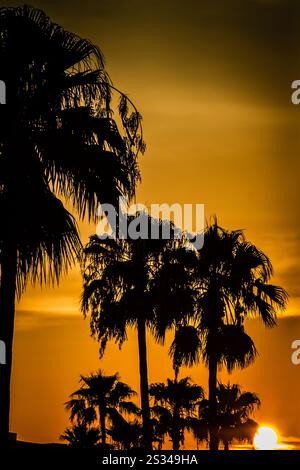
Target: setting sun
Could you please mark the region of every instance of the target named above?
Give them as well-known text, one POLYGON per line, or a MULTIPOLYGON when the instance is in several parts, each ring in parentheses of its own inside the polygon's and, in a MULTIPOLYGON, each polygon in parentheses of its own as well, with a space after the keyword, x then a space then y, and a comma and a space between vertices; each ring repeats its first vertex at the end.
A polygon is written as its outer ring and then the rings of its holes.
POLYGON ((277 447, 278 441, 278 437, 276 432, 271 427, 265 426, 261 426, 258 430, 254 438, 254 445, 256 449, 261 450, 273 450, 277 447))

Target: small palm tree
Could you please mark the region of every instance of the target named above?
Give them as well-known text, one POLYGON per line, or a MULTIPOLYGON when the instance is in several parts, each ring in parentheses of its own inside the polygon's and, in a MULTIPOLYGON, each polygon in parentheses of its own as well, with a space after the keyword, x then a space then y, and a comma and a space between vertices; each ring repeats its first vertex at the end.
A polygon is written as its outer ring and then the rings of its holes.
MULTIPOLYGON (((256 409, 260 407, 260 401, 257 395, 251 392, 241 392, 240 387, 236 384, 230 385, 229 383, 226 385, 222 384, 218 384, 217 391, 217 411, 218 433, 219 439, 224 443, 224 450, 229 450, 229 446, 234 440, 242 442, 247 442, 252 444, 258 425, 251 417, 256 409)), ((209 400, 202 400, 199 407, 200 411, 199 413, 202 422, 209 422, 209 400)))
POLYGON ((66 404, 66 409, 71 411, 70 419, 73 423, 74 418, 80 426, 82 424, 89 426, 99 420, 100 433, 102 446, 106 446, 107 424, 107 419, 113 422, 121 418, 121 412, 132 413, 137 413, 137 408, 135 404, 128 400, 137 394, 127 385, 120 381, 118 374, 110 375, 105 375, 100 369, 97 373, 93 373, 87 376, 82 376, 80 381, 82 384, 81 388, 71 394, 71 398, 66 404))
POLYGON ((182 364, 190 366, 203 358, 209 369, 210 448, 212 450, 218 449, 217 394, 217 374, 218 366, 225 365, 230 373, 236 366, 242 368, 246 367, 253 362, 256 356, 256 349, 252 340, 246 333, 244 329, 244 318, 258 316, 267 327, 275 327, 277 312, 286 308, 287 294, 284 289, 269 282, 273 273, 273 267, 268 257, 251 243, 246 241, 241 231, 228 231, 218 226, 217 221, 216 221, 205 230, 204 245, 197 258, 194 268, 194 285, 196 301, 196 310, 192 322, 188 320, 178 326, 170 352, 176 369, 182 364))
POLYGON ((181 445, 184 446, 184 434, 186 430, 190 430, 193 427, 194 421, 197 417, 197 411, 200 401, 204 396, 202 387, 191 383, 189 376, 179 380, 176 377, 174 380, 168 379, 166 384, 162 383, 155 383, 150 385, 150 395, 153 399, 154 403, 151 409, 153 414, 157 420, 157 433, 162 436, 169 435, 173 446, 173 450, 179 450, 181 445))
POLYGON ((138 414, 139 416, 131 421, 126 420, 123 416, 119 415, 115 417, 110 428, 107 433, 111 438, 119 450, 126 450, 135 449, 141 447, 142 439, 142 428, 139 417, 142 411, 139 409, 138 414))
POLYGON ((99 430, 94 427, 89 427, 83 423, 73 425, 71 428, 66 428, 65 432, 60 436, 60 439, 67 442, 70 447, 79 448, 89 448, 97 446, 99 442, 100 437, 99 430))

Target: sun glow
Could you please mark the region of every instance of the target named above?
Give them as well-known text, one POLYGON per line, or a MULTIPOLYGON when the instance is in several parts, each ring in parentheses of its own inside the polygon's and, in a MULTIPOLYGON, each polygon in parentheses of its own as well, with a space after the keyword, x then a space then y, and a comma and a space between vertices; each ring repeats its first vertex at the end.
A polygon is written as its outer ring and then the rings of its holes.
POLYGON ((254 445, 255 449, 262 450, 274 450, 278 445, 278 438, 277 434, 273 428, 267 426, 263 426, 258 429, 258 430, 254 438, 254 445))

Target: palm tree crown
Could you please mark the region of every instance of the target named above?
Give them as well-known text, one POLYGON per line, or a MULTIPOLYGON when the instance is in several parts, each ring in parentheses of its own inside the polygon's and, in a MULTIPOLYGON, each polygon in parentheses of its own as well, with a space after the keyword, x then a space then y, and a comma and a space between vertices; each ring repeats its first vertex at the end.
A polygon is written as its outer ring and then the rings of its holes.
MULTIPOLYGON (((144 446, 151 446, 150 414, 148 392, 147 353, 146 348, 146 326, 153 332, 157 340, 163 341, 166 330, 173 327, 176 320, 192 308, 187 301, 189 297, 185 294, 188 289, 187 277, 188 273, 182 260, 188 254, 181 241, 172 239, 175 229, 170 223, 171 239, 116 239, 108 238, 103 240, 95 236, 90 238, 90 243, 85 247, 83 264, 84 286, 82 300, 82 309, 85 315, 90 313, 91 333, 100 341, 100 355, 104 353, 108 340, 114 339, 121 345, 127 338, 127 327, 136 327, 138 332, 139 357, 140 361, 140 377, 141 397, 145 439, 144 446)), ((145 214, 145 220, 149 230, 154 226, 160 234, 165 223, 152 218, 145 214)), ((141 215, 127 217, 131 221, 136 222, 141 215)))
POLYGON ((66 404, 66 409, 70 411, 70 421, 76 420, 78 426, 90 426, 98 420, 99 424, 102 446, 106 445, 107 426, 106 422, 108 418, 112 423, 119 422, 122 412, 136 414, 138 409, 134 403, 129 400, 137 394, 128 385, 120 381, 118 374, 110 375, 105 375, 100 369, 97 373, 93 373, 87 376, 81 376, 82 387, 73 393, 70 399, 66 404))
MULTIPOLYGON (((217 387, 217 417, 219 429, 218 430, 220 440, 224 443, 224 450, 229 450, 229 444, 236 439, 236 441, 253 443, 253 439, 258 427, 258 425, 251 417, 256 409, 260 407, 260 400, 256 394, 251 392, 242 392, 238 384, 228 384, 226 385, 219 383, 217 387)), ((209 404, 208 400, 203 400, 200 404, 200 419, 205 422, 208 422, 209 414, 209 404)))
POLYGON ((154 399, 154 404, 152 408, 152 412, 157 420, 156 429, 157 427, 157 434, 162 436, 169 435, 172 441, 173 446, 173 450, 179 450, 180 445, 184 445, 184 431, 193 428, 193 418, 197 418, 197 410, 200 402, 204 395, 202 387, 191 383, 190 377, 186 377, 179 380, 176 377, 175 380, 167 379, 167 383, 155 383, 150 385, 150 396, 154 399))

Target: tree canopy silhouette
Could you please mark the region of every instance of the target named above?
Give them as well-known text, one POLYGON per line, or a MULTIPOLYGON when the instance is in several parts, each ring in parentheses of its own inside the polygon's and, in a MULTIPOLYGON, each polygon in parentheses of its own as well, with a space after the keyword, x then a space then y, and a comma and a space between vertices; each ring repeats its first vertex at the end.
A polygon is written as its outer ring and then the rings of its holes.
MULTIPOLYGON (((241 392, 240 385, 227 383, 227 385, 219 383, 217 387, 216 397, 217 399, 217 412, 218 434, 219 440, 223 442, 224 450, 229 450, 229 446, 233 441, 246 442, 252 444, 258 425, 251 417, 254 413, 256 409, 260 407, 261 402, 257 395, 251 392, 241 392)), ((209 428, 209 401, 205 399, 200 402, 199 411, 200 422, 207 424, 207 431, 209 428)), ((200 429, 203 430, 203 424, 200 429)))
POLYGON ((0 232, 0 253, 1 273, 0 296, 0 334, 7 346, 7 365, 0 368, 0 438, 3 443, 8 442, 10 385, 14 323, 15 297, 24 291, 27 281, 52 284, 57 282, 78 255, 80 244, 76 223, 59 200, 69 201, 80 218, 95 216, 99 201, 116 204, 120 194, 132 198, 139 175, 137 157, 139 152, 144 150, 140 122, 142 118, 125 95, 121 95, 119 110, 119 128, 112 116, 112 96, 113 86, 104 66, 101 50, 89 41, 65 30, 50 20, 43 11, 27 6, 12 8, 0 8, 0 21, 1 46, 0 50, 1 78, 6 84, 6 105, 1 105, 0 150, 0 204, 3 217, 0 232))
MULTIPOLYGON (((184 241, 174 240, 174 227, 170 223, 171 239, 160 238, 156 239, 116 239, 110 238, 100 239, 96 236, 91 237, 90 242, 84 249, 84 260, 83 264, 84 284, 82 299, 82 308, 85 315, 90 314, 90 322, 92 335, 100 341, 100 355, 104 354, 107 341, 113 339, 121 345, 127 338, 127 330, 131 327, 137 328, 138 336, 141 404, 143 419, 144 446, 150 448, 152 444, 148 387, 148 375, 146 333, 147 326, 157 340, 163 342, 166 330, 174 327, 176 321, 193 308, 187 301, 192 297, 185 294, 188 289, 187 271, 182 260, 189 255, 184 246, 184 241)), ((146 223, 157 228, 160 234, 165 222, 154 219, 145 214, 146 223)), ((140 220, 140 215, 128 217, 134 221, 140 220)))
POLYGON ((198 385, 192 383, 190 377, 186 377, 179 380, 176 378, 173 380, 167 378, 167 383, 154 383, 150 385, 150 395, 153 399, 154 403, 151 409, 153 414, 157 421, 156 426, 156 433, 164 439, 165 435, 169 435, 173 446, 173 450, 179 450, 181 445, 184 445, 184 432, 193 428, 194 420, 197 420, 199 405, 204 396, 203 388, 198 385))
POLYGON ((225 365, 230 373, 235 367, 245 368, 254 361, 256 354, 256 349, 252 340, 246 333, 244 327, 245 318, 258 316, 267 327, 272 327, 276 325, 276 313, 285 309, 287 298, 287 294, 284 289, 269 282, 273 273, 273 269, 270 259, 253 244, 245 240, 243 232, 239 230, 229 231, 219 227, 215 219, 214 224, 209 225, 205 232, 203 247, 195 258, 193 287, 195 291, 195 311, 193 317, 189 317, 185 323, 179 324, 170 351, 173 358, 175 368, 184 365, 190 366, 203 358, 209 370, 210 447, 211 450, 216 450, 218 446, 217 395, 217 374, 218 366, 225 365))
POLYGON ((139 409, 130 399, 136 395, 135 391, 131 389, 128 385, 120 381, 118 374, 110 375, 105 375, 100 369, 98 372, 85 376, 81 375, 81 380, 82 386, 72 394, 69 401, 65 403, 66 409, 70 411, 70 421, 75 424, 72 430, 68 428, 62 438, 68 440, 68 436, 77 436, 77 431, 82 432, 84 437, 98 436, 101 440, 101 444, 104 449, 107 443, 107 434, 108 430, 107 423, 109 420, 115 430, 116 426, 120 427, 120 422, 125 422, 121 413, 133 414, 135 415, 139 413, 139 409), (96 423, 98 423, 99 433, 94 432, 96 423))

